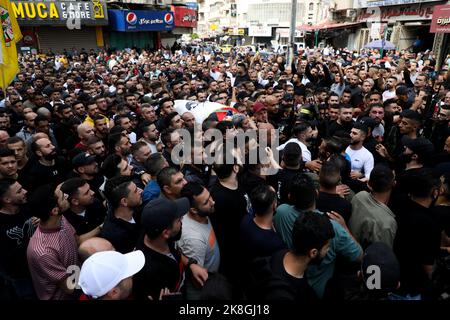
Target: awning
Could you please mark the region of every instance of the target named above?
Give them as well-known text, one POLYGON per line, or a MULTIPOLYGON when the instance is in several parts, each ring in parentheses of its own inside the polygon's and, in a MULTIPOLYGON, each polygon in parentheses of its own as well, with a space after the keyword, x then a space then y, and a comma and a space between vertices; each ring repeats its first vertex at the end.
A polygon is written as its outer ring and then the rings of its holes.
POLYGON ((302 24, 304 25, 297 26, 297 30, 309 31, 320 30, 334 29, 341 28, 345 28, 362 24, 362 22, 349 22, 339 23, 327 21, 327 22, 314 25, 302 24))

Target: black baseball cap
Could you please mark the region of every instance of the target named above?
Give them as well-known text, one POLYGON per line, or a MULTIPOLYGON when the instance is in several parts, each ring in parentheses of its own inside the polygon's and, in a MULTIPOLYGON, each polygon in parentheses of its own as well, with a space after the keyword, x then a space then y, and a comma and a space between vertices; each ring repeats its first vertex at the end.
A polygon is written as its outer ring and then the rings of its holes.
POLYGON ((362 270, 364 282, 373 274, 369 267, 374 266, 378 267, 380 271, 380 289, 384 292, 388 292, 396 289, 400 279, 400 268, 398 260, 390 247, 384 243, 378 242, 373 242, 366 250, 362 260, 362 270))
POLYGON ((377 125, 374 119, 373 119, 369 117, 362 117, 362 118, 358 120, 358 123, 364 124, 367 128, 371 128, 373 130, 377 125))
POLYGON ((423 156, 427 156, 431 155, 434 151, 434 146, 428 139, 421 137, 414 139, 404 139, 404 146, 410 149, 415 154, 421 155, 423 156))
POLYGON ((94 155, 89 155, 91 154, 84 152, 80 152, 82 153, 77 154, 72 160, 73 167, 76 168, 86 165, 90 164, 96 161, 96 156, 94 155))
POLYGON ((145 233, 152 237, 156 237, 161 234, 164 230, 169 228, 177 218, 179 218, 186 214, 190 208, 190 204, 188 198, 184 197, 176 200, 171 200, 161 197, 149 202, 144 208, 142 212, 142 225, 145 233))

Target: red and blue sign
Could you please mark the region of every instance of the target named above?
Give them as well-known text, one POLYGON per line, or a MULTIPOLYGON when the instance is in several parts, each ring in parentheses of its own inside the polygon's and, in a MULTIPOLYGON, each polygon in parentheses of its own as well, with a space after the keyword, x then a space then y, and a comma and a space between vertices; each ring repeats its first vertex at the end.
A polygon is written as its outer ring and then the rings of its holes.
POLYGON ((174 26, 174 16, 172 12, 168 11, 135 10, 122 10, 112 9, 108 11, 110 23, 110 29, 114 31, 123 31, 127 32, 140 31, 164 31, 172 30, 174 26))

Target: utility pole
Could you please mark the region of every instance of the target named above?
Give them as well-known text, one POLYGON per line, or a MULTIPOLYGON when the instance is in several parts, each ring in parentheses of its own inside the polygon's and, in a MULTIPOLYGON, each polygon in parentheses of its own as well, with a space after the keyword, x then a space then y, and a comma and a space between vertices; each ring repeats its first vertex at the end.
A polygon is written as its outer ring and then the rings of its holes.
POLYGON ((295 46, 294 42, 296 27, 297 4, 297 0, 292 0, 292 6, 291 11, 292 13, 291 17, 290 30, 289 45, 289 49, 287 53, 286 61, 286 65, 285 67, 290 69, 293 61, 294 59, 294 46, 295 46))

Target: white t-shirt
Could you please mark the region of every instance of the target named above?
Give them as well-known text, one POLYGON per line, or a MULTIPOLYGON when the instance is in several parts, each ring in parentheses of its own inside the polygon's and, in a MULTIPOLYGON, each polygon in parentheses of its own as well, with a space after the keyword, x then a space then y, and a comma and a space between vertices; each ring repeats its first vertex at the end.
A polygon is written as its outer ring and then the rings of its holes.
POLYGON ((310 162, 311 160, 311 153, 308 149, 307 146, 300 141, 296 138, 292 138, 285 143, 281 145, 278 147, 277 148, 278 151, 284 150, 285 146, 289 143, 293 142, 298 144, 300 147, 302 151, 302 158, 304 162, 310 162))
POLYGON ((351 160, 351 171, 357 171, 363 173, 365 178, 369 179, 371 171, 373 170, 374 164, 374 159, 372 153, 364 147, 358 150, 354 150, 347 146, 346 152, 351 160))

